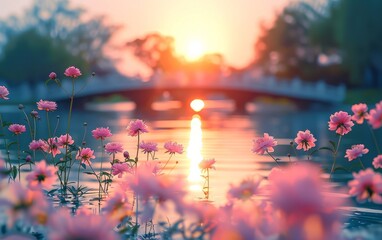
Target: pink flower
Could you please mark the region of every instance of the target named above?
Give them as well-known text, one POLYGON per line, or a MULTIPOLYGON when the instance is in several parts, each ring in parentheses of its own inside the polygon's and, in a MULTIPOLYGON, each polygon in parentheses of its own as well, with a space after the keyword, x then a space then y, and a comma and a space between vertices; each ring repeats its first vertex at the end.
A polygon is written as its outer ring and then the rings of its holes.
POLYGON ((369 168, 365 170, 361 170, 358 174, 353 172, 354 179, 348 182, 348 186, 350 187, 349 194, 352 196, 356 196, 359 202, 363 202, 369 199, 374 202, 381 204, 382 202, 382 174, 376 173, 371 169, 369 168))
POLYGON ((354 124, 351 120, 351 117, 347 112, 339 111, 330 116, 329 126, 329 130, 334 131, 336 131, 337 134, 344 135, 350 132, 351 131, 351 127, 355 125, 354 124))
POLYGON ((12 223, 16 220, 28 223, 39 224, 46 224, 48 220, 51 210, 51 205, 47 202, 46 198, 41 191, 31 190, 33 189, 26 188, 19 183, 16 182, 9 185, 9 189, 5 195, 1 197, 1 203, 2 207, 6 207, 6 214, 9 219, 7 220, 12 223))
POLYGON ((16 135, 20 134, 26 131, 26 127, 24 125, 16 124, 11 124, 8 128, 8 130, 15 134, 16 135))
POLYGON ((95 159, 94 152, 94 151, 89 148, 80 148, 76 156, 76 159, 81 161, 81 163, 83 163, 87 165, 90 165, 91 163, 91 159, 95 159))
POLYGON ((373 163, 374 168, 382 168, 382 155, 378 155, 378 156, 374 158, 372 163, 373 163))
POLYGON ((215 168, 214 164, 216 163, 215 159, 204 159, 199 163, 199 167, 201 170, 214 169, 215 169, 215 168))
POLYGON ((56 176, 57 169, 53 166, 48 166, 45 161, 46 160, 43 160, 38 163, 35 166, 34 170, 31 172, 26 176, 26 180, 28 181, 28 187, 31 189, 50 188, 55 183, 57 179, 57 174, 56 176))
POLYGON ((349 161, 353 160, 359 157, 362 157, 362 155, 367 153, 370 151, 366 148, 365 148, 363 144, 352 145, 351 149, 348 149, 347 148, 345 157, 349 159, 349 161))
POLYGON ((67 68, 64 73, 65 76, 69 77, 76 78, 82 75, 79 69, 73 66, 72 66, 68 68, 67 68))
POLYGON ((227 194, 229 199, 233 199, 233 198, 245 200, 250 198, 254 195, 259 193, 260 191, 260 185, 262 181, 262 177, 255 177, 257 178, 250 177, 252 178, 247 178, 243 180, 237 185, 230 185, 230 188, 227 194))
POLYGON ((362 124, 364 121, 364 119, 368 119, 369 116, 367 110, 368 112, 368 108, 366 104, 362 103, 358 104, 354 104, 351 108, 354 114, 352 117, 352 120, 359 124, 362 124))
POLYGON ((115 142, 110 142, 112 143, 107 143, 105 147, 105 151, 110 154, 115 154, 119 152, 123 152, 123 148, 122 144, 115 142))
POLYGON ((69 211, 62 209, 55 213, 52 217, 51 221, 49 223, 50 227, 47 239, 54 240, 82 239, 103 240, 115 240, 120 239, 113 229, 116 223, 102 215, 96 215, 80 214, 73 216, 70 215, 69 211))
POLYGON ((97 128, 93 130, 92 131, 92 135, 95 139, 100 140, 105 140, 107 138, 112 136, 112 134, 107 126, 107 128, 99 127, 101 128, 97 128))
POLYGON ((148 132, 148 128, 147 126, 142 120, 138 119, 137 120, 131 121, 128 126, 127 129, 129 137, 130 136, 137 136, 139 132, 140 133, 146 133, 148 132))
POLYGON ((41 101, 37 102, 37 106, 39 110, 52 111, 56 110, 57 108, 57 104, 55 102, 51 101, 39 100, 41 101))
POLYGON ((68 145, 70 145, 74 144, 74 140, 72 138, 69 134, 64 134, 57 138, 57 142, 58 146, 62 148, 68 145))
POLYGON ((173 142, 169 141, 164 144, 164 148, 166 149, 166 153, 175 154, 175 153, 182 154, 183 152, 183 145, 181 144, 176 143, 178 142, 173 142))
POLYGON ((299 150, 302 149, 305 151, 309 150, 310 148, 315 147, 315 144, 316 140, 310 132, 309 130, 305 130, 305 132, 301 131, 300 130, 297 134, 297 136, 294 140, 297 144, 296 150, 297 149, 299 150))
POLYGON ((275 211, 279 211, 281 230, 280 235, 286 239, 308 239, 308 236, 314 236, 318 239, 338 239, 341 228, 341 220, 342 215, 339 208, 342 204, 342 200, 326 193, 332 191, 330 185, 323 181, 321 177, 321 169, 313 165, 301 164, 294 164, 284 169, 271 177, 269 188, 270 194, 269 198, 273 204, 275 211))
POLYGON ((6 97, 10 94, 9 93, 8 89, 4 86, 0 86, 0 98, 2 99, 7 100, 10 98, 6 97))
POLYGON ((264 137, 262 138, 255 139, 253 140, 254 144, 252 151, 255 153, 260 154, 264 154, 264 152, 274 152, 274 151, 273 147, 277 145, 277 141, 273 140, 275 139, 267 133, 264 133, 264 137))
POLYGON ((42 150, 47 149, 49 148, 48 144, 44 141, 40 139, 38 140, 33 140, 29 145, 29 149, 32 150, 42 150))
POLYGON ((376 108, 370 110, 369 120, 369 124, 372 125, 373 128, 376 129, 382 126, 382 101, 380 101, 380 102, 376 104, 376 108))
POLYGON ((59 148, 59 143, 58 145, 57 138, 55 137, 53 138, 49 138, 46 145, 42 146, 44 151, 44 152, 51 153, 53 156, 54 157, 58 154, 62 153, 61 152, 58 148, 59 148))
POLYGON ((132 207, 128 200, 128 198, 126 192, 119 190, 117 190, 110 196, 106 199, 105 206, 103 209, 103 213, 104 211, 108 217, 114 221, 120 222, 125 218, 133 215, 132 207))
POLYGON ((123 174, 124 173, 129 172, 127 173, 132 173, 132 170, 127 163, 117 163, 113 164, 111 169, 112 171, 113 176, 118 175, 118 178, 121 178, 123 174))
POLYGON ((148 153, 157 152, 158 150, 157 143, 151 142, 147 142, 143 141, 139 144, 139 148, 143 150, 143 153, 148 153))
POLYGON ((57 74, 55 72, 51 72, 49 75, 49 78, 53 80, 55 80, 57 78, 57 74))

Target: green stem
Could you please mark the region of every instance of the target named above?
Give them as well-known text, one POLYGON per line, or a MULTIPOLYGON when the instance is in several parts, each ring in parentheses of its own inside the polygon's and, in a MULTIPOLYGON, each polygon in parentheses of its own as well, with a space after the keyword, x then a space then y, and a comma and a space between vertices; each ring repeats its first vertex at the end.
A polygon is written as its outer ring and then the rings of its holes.
POLYGON ((360 158, 358 158, 361 166, 364 170, 366 169, 363 163, 360 158))
POLYGON ((20 146, 19 135, 17 135, 17 152, 18 166, 18 170, 19 182, 21 182, 21 164, 20 159, 21 161, 20 150, 20 146))
POLYGON ((51 138, 52 138, 51 130, 49 117, 49 113, 47 110, 46 112, 47 125, 48 129, 48 137, 51 138))
MULTIPOLYGON (((89 167, 90 167, 93 173, 97 179, 99 183, 101 183, 100 179, 96 173, 95 172, 93 168, 89 162, 89 167)), ((106 192, 103 188, 102 185, 100 185, 103 192, 106 194, 106 192)))
POLYGON ((80 172, 81 168, 80 170, 81 166, 81 162, 79 162, 78 172, 77 179, 77 189, 79 189, 80 176, 80 172))
POLYGON ((333 154, 333 159, 334 159, 330 174, 329 178, 331 178, 334 171, 334 170, 336 163, 337 156, 339 147, 341 142, 342 136, 343 135, 339 135, 339 137, 337 145, 334 153, 333 154))
POLYGON ((33 128, 32 130, 29 118, 25 112, 23 108, 22 111, 24 115, 27 122, 28 128, 29 126, 30 132, 31 140, 35 139, 33 137, 33 128))
POLYGON ((280 165, 277 160, 274 156, 270 154, 268 150, 266 150, 267 154, 275 161, 278 167, 280 167, 280 165))
MULTIPOLYGON (((103 141, 101 137, 101 150, 102 154, 101 158, 100 171, 100 177, 102 180, 102 176, 101 173, 102 175, 103 164, 102 166, 103 162, 104 156, 103 141)), ((98 184, 100 184, 99 187, 99 198, 100 200, 102 196, 101 195, 101 182, 98 184)))

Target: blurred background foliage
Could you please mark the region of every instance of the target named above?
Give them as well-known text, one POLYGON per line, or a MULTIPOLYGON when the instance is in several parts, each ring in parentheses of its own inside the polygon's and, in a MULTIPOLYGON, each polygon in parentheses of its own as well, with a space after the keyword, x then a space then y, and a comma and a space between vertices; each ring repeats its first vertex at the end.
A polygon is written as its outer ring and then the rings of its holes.
MULTIPOLYGON (((300 78, 306 81, 315 81, 322 80, 334 84, 345 84, 349 87, 382 88, 382 23, 380 16, 382 9, 382 0, 299 0, 292 1, 282 10, 276 13, 273 23, 260 25, 261 33, 254 44, 254 61, 242 69, 234 69, 226 64, 222 55, 218 53, 207 54, 194 61, 188 61, 174 52, 174 38, 156 33, 151 33, 126 42, 125 46, 142 62, 154 72, 159 70, 163 72, 200 72, 220 73, 226 70, 243 72, 255 68, 260 69, 265 74, 271 74, 284 79, 300 78)), ((120 26, 106 24, 103 16, 92 17, 89 21, 83 18, 84 10, 70 7, 69 0, 34 0, 34 5, 19 17, 12 17, 0 22, 0 79, 7 80, 13 85, 23 81, 32 83, 45 80, 47 76, 47 70, 57 71, 74 64, 85 72, 94 71, 99 75, 115 71, 113 61, 104 56, 104 48, 111 44, 110 39, 120 26)))
POLYGON ((34 0, 34 4, 23 15, 18 17, 14 16, 0 22, 0 79, 6 79, 12 86, 24 81, 32 83, 45 81, 47 78, 48 71, 59 71, 73 65, 77 66, 85 72, 94 71, 102 75, 112 70, 112 65, 111 60, 106 58, 104 54, 104 48, 108 43, 113 34, 119 27, 105 24, 104 17, 98 16, 86 21, 83 18, 84 10, 70 7, 68 0, 59 0, 55 1, 47 0, 34 0))
POLYGON ((255 45, 256 61, 252 64, 262 66, 266 72, 288 78, 299 77, 308 81, 323 79, 334 84, 345 83, 351 87, 382 87, 382 24, 380 16, 382 9, 382 0, 329 0, 327 1, 295 1, 289 4, 284 10, 277 14, 274 23, 269 26, 262 25, 262 33, 255 45))

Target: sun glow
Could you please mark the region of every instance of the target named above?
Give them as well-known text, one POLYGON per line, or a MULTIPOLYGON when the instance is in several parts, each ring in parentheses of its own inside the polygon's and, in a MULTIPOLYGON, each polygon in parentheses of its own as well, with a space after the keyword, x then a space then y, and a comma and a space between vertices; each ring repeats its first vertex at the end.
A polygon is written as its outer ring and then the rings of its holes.
POLYGON ((190 61, 194 61, 198 59, 204 54, 205 50, 203 43, 200 40, 196 39, 192 39, 188 41, 186 49, 186 58, 190 61))
POLYGON ((194 99, 190 104, 190 106, 195 112, 199 112, 200 111, 204 108, 205 104, 203 100, 199 99, 194 99))

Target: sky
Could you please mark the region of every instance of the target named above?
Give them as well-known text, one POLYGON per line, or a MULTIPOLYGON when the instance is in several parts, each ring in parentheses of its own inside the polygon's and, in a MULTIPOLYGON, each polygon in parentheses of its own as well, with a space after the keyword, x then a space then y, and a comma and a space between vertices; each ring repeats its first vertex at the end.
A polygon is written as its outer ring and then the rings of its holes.
MULTIPOLYGON (((238 68, 243 67, 250 63, 254 56, 253 46, 259 33, 259 25, 261 21, 271 22, 276 12, 281 10, 290 0, 71 0, 71 5, 85 8, 89 17, 96 15, 105 15, 110 23, 124 26, 117 34, 113 41, 117 45, 144 35, 155 32, 174 37, 175 41, 175 50, 177 54, 186 56, 190 61, 205 53, 222 53, 227 64, 238 68)), ((31 4, 33 0, 0 0, 0 18, 3 19, 11 15, 20 15, 31 4)), ((144 70, 132 57, 125 53, 109 51, 113 58, 121 59, 117 67, 124 73, 134 75, 144 70)))

